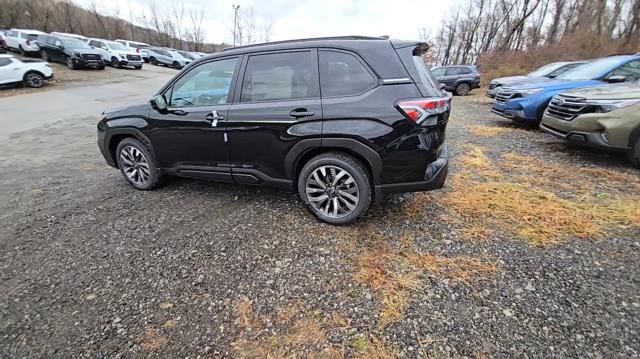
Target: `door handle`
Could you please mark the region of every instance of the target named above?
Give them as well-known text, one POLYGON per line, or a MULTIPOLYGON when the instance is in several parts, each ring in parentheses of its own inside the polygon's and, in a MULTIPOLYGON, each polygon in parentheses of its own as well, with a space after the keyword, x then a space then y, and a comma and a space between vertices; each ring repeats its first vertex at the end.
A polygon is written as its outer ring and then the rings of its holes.
POLYGON ((311 111, 307 111, 307 109, 303 108, 293 109, 289 114, 289 116, 296 118, 300 118, 313 116, 314 114, 315 113, 311 111))
POLYGON ((209 121, 211 121, 211 126, 213 127, 217 127, 218 121, 223 120, 224 120, 224 116, 219 114, 218 113, 215 109, 208 114, 206 115, 205 119, 209 121))

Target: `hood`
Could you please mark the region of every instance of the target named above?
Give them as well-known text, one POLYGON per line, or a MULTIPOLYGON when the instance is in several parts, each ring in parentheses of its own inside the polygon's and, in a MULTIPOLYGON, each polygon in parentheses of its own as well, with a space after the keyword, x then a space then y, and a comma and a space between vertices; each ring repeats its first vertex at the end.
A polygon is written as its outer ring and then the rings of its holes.
POLYGON ((640 98, 640 83, 635 82, 633 83, 624 83, 598 86, 576 89, 564 92, 563 94, 574 96, 583 97, 589 100, 605 100, 636 99, 640 98))
POLYGON ((582 87, 595 86, 604 84, 604 82, 597 80, 555 80, 549 79, 548 81, 529 83, 528 82, 511 86, 509 86, 509 89, 518 90, 526 90, 531 89, 542 88, 546 91, 554 91, 577 88, 582 87))
POLYGON ((101 56, 98 52, 92 49, 79 49, 69 48, 65 48, 65 52, 66 51, 70 53, 78 53, 82 55, 87 54, 91 54, 99 56, 101 56))
POLYGON ((146 103, 142 104, 136 105, 131 106, 107 110, 103 112, 103 115, 109 119, 116 119, 124 117, 138 117, 142 115, 147 113, 151 108, 150 103, 146 103))
POLYGON ((522 76, 517 76, 503 77, 494 79, 489 83, 504 84, 511 83, 528 79, 528 76, 520 75, 522 76))
POLYGON ((121 56, 132 55, 136 55, 136 56, 140 55, 140 54, 134 51, 116 51, 114 52, 121 56))
POLYGON ((537 77, 521 76, 517 76, 519 77, 514 77, 513 76, 514 80, 507 82, 502 83, 502 85, 505 85, 510 87, 522 85, 535 84, 549 82, 554 80, 546 77, 537 77), (514 78, 519 78, 517 79, 514 78))

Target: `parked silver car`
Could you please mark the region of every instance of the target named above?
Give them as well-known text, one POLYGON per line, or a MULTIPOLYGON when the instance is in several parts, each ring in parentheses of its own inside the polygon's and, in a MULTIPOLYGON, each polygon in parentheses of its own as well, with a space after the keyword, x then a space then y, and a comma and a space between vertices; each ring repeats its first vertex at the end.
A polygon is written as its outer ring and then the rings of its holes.
POLYGON ((149 54, 149 62, 154 65, 163 65, 179 69, 183 68, 187 64, 186 60, 176 52, 168 49, 160 48, 148 48, 147 50, 149 54))

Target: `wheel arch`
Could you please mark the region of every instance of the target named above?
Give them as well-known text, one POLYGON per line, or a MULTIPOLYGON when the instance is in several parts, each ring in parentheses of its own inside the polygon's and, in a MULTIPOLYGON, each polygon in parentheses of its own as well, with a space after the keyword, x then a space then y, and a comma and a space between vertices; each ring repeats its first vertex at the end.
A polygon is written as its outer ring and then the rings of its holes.
POLYGON ((141 141, 154 156, 155 157, 154 151, 150 141, 147 136, 137 129, 129 128, 112 129, 106 140, 108 152, 116 166, 118 169, 118 164, 116 152, 118 144, 123 140, 127 138, 133 138, 141 141))
POLYGON ((25 81, 27 76, 28 75, 32 73, 38 74, 39 75, 43 77, 43 79, 47 77, 41 72, 37 70, 33 69, 32 69, 25 72, 22 77, 23 81, 25 81))
POLYGON ((353 156, 362 162, 369 173, 371 180, 372 191, 374 186, 380 183, 382 168, 382 160, 377 152, 364 144, 354 139, 346 138, 318 138, 299 141, 289 152, 285 158, 285 170, 295 187, 300 172, 305 164, 314 157, 322 153, 339 151, 353 156))

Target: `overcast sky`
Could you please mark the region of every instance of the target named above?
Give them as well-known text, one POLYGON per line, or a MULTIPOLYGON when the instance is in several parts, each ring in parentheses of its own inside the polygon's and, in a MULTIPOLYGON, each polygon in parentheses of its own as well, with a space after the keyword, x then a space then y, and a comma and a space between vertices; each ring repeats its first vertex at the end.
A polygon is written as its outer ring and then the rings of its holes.
MULTIPOLYGON (((204 7, 206 16, 204 23, 207 42, 232 42, 233 14, 232 4, 239 4, 242 10, 253 8, 259 26, 272 19, 273 23, 272 40, 283 40, 297 38, 342 35, 367 35, 372 36, 389 35, 393 38, 412 39, 419 39, 419 28, 437 29, 442 19, 457 0, 300 0, 184 0, 185 8, 199 10, 204 7)), ((96 0, 99 10, 106 13, 112 13, 115 6, 119 7, 121 17, 128 18, 129 7, 133 8, 134 18, 149 8, 150 1, 154 2, 159 8, 168 9, 179 0, 96 0)), ((86 6, 94 0, 74 0, 81 5, 86 6)))

